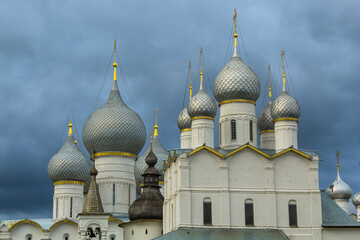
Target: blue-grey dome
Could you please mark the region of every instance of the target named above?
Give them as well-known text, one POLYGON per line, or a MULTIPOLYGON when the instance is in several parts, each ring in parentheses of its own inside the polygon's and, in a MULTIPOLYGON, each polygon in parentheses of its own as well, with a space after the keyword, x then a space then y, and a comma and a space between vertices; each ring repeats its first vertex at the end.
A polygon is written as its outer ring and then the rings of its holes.
POLYGON ((352 199, 352 202, 354 206, 359 206, 360 204, 360 192, 356 193, 352 199))
POLYGON ((326 189, 326 193, 333 199, 350 199, 352 195, 352 191, 349 185, 342 180, 339 173, 338 172, 336 180, 326 189))
POLYGON ((54 182, 68 180, 79 181, 84 183, 88 183, 90 181, 90 177, 89 173, 91 166, 89 161, 84 155, 77 147, 72 136, 68 136, 66 141, 62 148, 51 158, 48 164, 47 168, 50 179, 54 182))
POLYGON ((239 56, 235 54, 228 63, 218 74, 215 80, 213 88, 213 93, 215 97, 218 102, 222 102, 228 100, 239 99, 250 100, 256 102, 260 95, 261 88, 260 87, 260 83, 256 75, 252 69, 243 62, 239 56))
POLYGON ((193 96, 189 102, 187 109, 188 115, 189 113, 190 118, 199 117, 210 117, 214 118, 216 116, 217 110, 217 106, 213 98, 204 91, 205 90, 201 87, 199 92, 194 96, 193 96))
POLYGON ((122 99, 119 91, 117 87, 117 81, 114 81, 114 85, 107 100, 103 106, 96 110, 90 115, 85 124, 83 130, 83 142, 90 154, 102 152, 116 151, 117 152, 125 152, 137 155, 144 146, 146 138, 146 130, 143 122, 139 115, 125 104, 122 99))
POLYGON ((270 109, 271 111, 271 104, 272 106, 271 102, 259 115, 257 121, 257 126, 260 132, 270 130, 274 130, 274 125, 273 120, 271 116, 270 109))
POLYGON ((177 122, 178 127, 180 130, 187 129, 191 128, 191 119, 188 113, 187 108, 184 108, 181 112, 178 117, 177 122))
POLYGON ((274 101, 271 107, 271 116, 273 120, 279 119, 282 118, 294 118, 298 119, 300 117, 301 113, 300 105, 298 103, 287 91, 283 91, 281 95, 274 101))

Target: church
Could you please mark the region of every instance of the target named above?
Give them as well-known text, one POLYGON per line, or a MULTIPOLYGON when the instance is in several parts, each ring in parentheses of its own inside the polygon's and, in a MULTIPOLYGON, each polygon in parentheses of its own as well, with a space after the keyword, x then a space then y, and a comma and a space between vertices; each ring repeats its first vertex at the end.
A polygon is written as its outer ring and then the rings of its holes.
POLYGON ((73 126, 70 118, 67 138, 61 149, 49 160, 47 171, 54 188, 52 219, 35 219, 3 220, 0 227, 0 240, 79 240, 192 239, 277 239, 305 240, 360 239, 360 193, 353 195, 351 187, 340 178, 339 152, 337 152, 337 169, 336 178, 324 192, 319 189, 319 157, 315 151, 303 149, 298 145, 298 124, 300 120, 301 110, 299 103, 288 91, 285 70, 284 51, 282 51, 282 93, 273 100, 269 73, 268 104, 257 117, 255 113, 256 102, 260 95, 260 82, 255 72, 243 62, 238 53, 236 19, 236 10, 234 16, 233 55, 217 75, 213 87, 214 100, 203 86, 202 48, 200 52, 200 82, 199 91, 193 95, 190 74, 189 99, 187 106, 180 112, 177 121, 181 146, 170 149, 163 149, 159 137, 158 124, 156 118, 149 148, 139 157, 146 141, 146 131, 144 123, 139 114, 127 106, 119 92, 117 78, 116 43, 114 48, 113 77, 112 87, 107 101, 90 115, 83 126, 82 140, 90 156, 90 162, 79 149, 73 135, 73 126), (215 146, 214 125, 219 125, 219 146, 215 146), (357 210, 357 216, 350 216, 349 206, 352 202, 357 210), (219 122, 215 124, 215 117, 219 113, 219 122))

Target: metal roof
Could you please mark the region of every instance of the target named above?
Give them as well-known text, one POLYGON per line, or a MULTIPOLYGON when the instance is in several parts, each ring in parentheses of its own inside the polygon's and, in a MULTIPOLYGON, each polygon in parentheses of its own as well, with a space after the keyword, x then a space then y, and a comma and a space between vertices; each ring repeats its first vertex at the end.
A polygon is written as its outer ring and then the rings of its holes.
POLYGON ((220 239, 235 240, 244 240, 242 239, 251 240, 290 240, 281 230, 271 229, 229 229, 207 228, 180 228, 172 232, 166 234, 154 239, 159 240, 169 239, 176 240, 185 240, 189 239, 196 240, 216 240, 220 239))
POLYGON ((322 216, 322 226, 325 227, 360 227, 360 222, 358 222, 354 220, 337 204, 323 191, 321 193, 322 216))

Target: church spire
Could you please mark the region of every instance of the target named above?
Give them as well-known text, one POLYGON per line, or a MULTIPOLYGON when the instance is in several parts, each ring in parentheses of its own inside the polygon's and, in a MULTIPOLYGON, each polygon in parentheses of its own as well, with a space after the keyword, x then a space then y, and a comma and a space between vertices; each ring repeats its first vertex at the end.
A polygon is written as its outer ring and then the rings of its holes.
POLYGON ((235 30, 234 33, 234 52, 233 56, 238 56, 237 47, 237 36, 238 38, 237 29, 237 22, 236 24, 237 12, 235 7, 234 9, 234 13, 233 17, 235 30))
POLYGON ((99 214, 104 213, 104 211, 101 200, 99 192, 97 183, 96 182, 96 177, 98 173, 98 172, 95 167, 95 162, 94 160, 92 169, 90 170, 91 180, 87 196, 86 197, 83 210, 83 214, 99 214))
POLYGON ((284 57, 285 52, 283 49, 281 54, 282 60, 283 74, 283 91, 286 91, 286 85, 285 72, 284 57))
POLYGON ((191 71, 191 61, 189 61, 189 71, 190 85, 190 100, 192 96, 192 86, 191 71))
POLYGON ((200 70, 200 79, 201 81, 200 86, 200 90, 203 89, 203 67, 202 69, 203 63, 203 59, 202 55, 203 51, 201 46, 200 48, 200 59, 201 63, 200 70))
POLYGON ((117 74, 116 70, 117 66, 116 59, 116 38, 115 36, 114 45, 114 61, 113 66, 114 70, 113 77, 113 85, 112 90, 118 90, 117 81, 117 74))
POLYGON ((270 65, 269 63, 268 67, 269 81, 269 104, 273 103, 272 102, 272 98, 271 85, 271 75, 270 68, 271 70, 270 65))
POLYGON ((155 115, 155 119, 154 132, 154 137, 157 137, 158 135, 158 130, 157 117, 157 113, 158 111, 156 107, 155 115))

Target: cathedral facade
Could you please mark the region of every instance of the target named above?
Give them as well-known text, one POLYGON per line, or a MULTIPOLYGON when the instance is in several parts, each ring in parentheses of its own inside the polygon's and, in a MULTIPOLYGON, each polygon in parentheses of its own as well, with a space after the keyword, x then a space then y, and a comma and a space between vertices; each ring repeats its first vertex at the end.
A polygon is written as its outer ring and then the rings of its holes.
POLYGON ((180 113, 177 122, 180 132, 180 147, 166 150, 161 146, 156 120, 149 148, 139 157, 146 140, 146 128, 140 116, 125 104, 118 89, 117 78, 116 48, 114 62, 113 84, 107 102, 89 116, 83 128, 83 142, 90 155, 91 161, 79 150, 73 137, 71 120, 67 139, 61 149, 49 160, 48 173, 54 187, 52 219, 36 219, 4 220, 0 227, 0 240, 79 240, 93 239, 112 240, 153 239, 282 239, 303 240, 360 239, 360 194, 355 194, 351 200, 357 209, 356 219, 350 218, 348 206, 353 191, 340 177, 339 162, 336 180, 324 191, 319 190, 319 157, 315 151, 301 149, 298 144, 298 127, 301 111, 299 103, 287 91, 283 52, 283 81, 282 92, 273 102, 269 80, 269 104, 257 117, 255 113, 256 102, 260 95, 260 82, 255 72, 241 60, 237 48, 236 14, 235 12, 234 52, 232 57, 216 77, 213 88, 214 100, 203 86, 202 49, 201 54, 200 84, 199 91, 193 96, 191 82, 189 103, 180 113), (219 146, 215 146, 214 135, 215 117, 219 112, 219 146))

